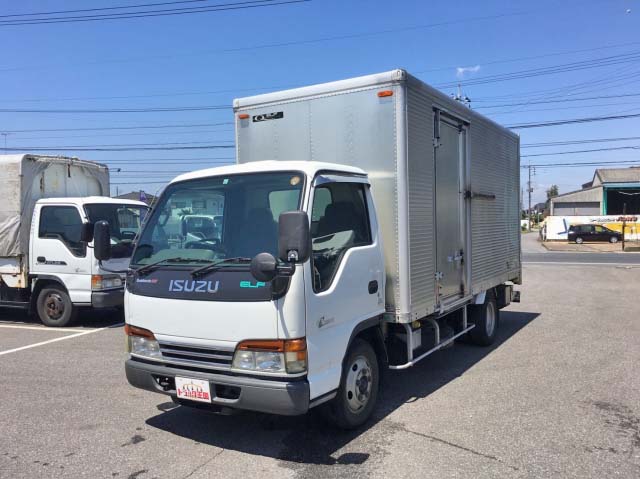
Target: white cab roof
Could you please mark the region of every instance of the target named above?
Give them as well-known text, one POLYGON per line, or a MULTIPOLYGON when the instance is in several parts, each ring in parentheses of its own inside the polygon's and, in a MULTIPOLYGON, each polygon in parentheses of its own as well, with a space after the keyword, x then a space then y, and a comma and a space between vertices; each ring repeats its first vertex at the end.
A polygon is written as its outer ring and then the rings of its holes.
POLYGON ((120 199, 100 196, 90 196, 88 197, 71 197, 49 198, 37 200, 37 203, 42 204, 58 204, 63 203, 81 206, 85 204, 94 204, 98 203, 107 204, 116 204, 123 205, 121 204, 149 207, 146 203, 140 201, 120 199))
POLYGON ((354 175, 366 176, 366 174, 362 169, 344 165, 324 162, 302 161, 258 161, 241 164, 236 164, 232 165, 200 170, 181 175, 172 180, 171 183, 188 180, 208 177, 247 173, 275 172, 280 171, 298 171, 303 173, 312 178, 320 171, 328 171, 339 172, 354 175))

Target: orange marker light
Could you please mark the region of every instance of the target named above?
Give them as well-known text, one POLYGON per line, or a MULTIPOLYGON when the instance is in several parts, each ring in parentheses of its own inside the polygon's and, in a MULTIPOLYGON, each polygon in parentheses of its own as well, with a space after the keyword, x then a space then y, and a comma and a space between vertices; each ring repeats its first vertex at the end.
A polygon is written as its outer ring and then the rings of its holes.
POLYGON ((250 115, 248 114, 240 114, 239 113, 238 118, 242 120, 244 119, 248 119, 250 115))
POLYGON ((393 96, 393 91, 391 90, 385 90, 383 91, 379 91, 377 94, 378 98, 379 96, 380 98, 393 96))

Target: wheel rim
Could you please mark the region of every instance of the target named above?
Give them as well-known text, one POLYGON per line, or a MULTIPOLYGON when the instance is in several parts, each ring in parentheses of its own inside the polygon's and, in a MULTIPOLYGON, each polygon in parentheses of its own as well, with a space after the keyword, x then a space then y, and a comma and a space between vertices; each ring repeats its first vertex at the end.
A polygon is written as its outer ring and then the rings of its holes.
POLYGON ((359 412, 365 408, 371 398, 372 384, 372 368, 367 359, 363 356, 359 356, 354 359, 349 368, 346 380, 346 394, 347 404, 350 410, 355 413, 359 412))
POLYGON ((495 307, 493 303, 489 302, 486 307, 486 320, 485 322, 486 332, 488 336, 492 336, 494 332, 495 328, 496 321, 495 314, 495 307))
POLYGON ((583 241, 583 239, 581 238, 577 238, 576 241, 576 243, 581 244, 583 241))
POLYGON ((611 243, 617 243, 618 239, 617 237, 611 237, 610 240, 611 243))
POLYGON ((45 308, 45 312, 48 318, 52 320, 58 320, 63 316, 65 309, 64 302, 60 294, 56 293, 49 293, 46 298, 44 304, 45 308))

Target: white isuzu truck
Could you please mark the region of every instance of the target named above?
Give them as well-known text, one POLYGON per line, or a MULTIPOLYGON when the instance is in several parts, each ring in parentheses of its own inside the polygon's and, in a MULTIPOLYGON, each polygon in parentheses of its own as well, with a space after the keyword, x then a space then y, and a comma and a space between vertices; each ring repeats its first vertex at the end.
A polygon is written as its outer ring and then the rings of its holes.
MULTIPOLYGON (((181 404, 218 410, 241 409, 288 415, 302 414, 319 405, 336 424, 348 428, 364 423, 375 406, 383 368, 406 369, 458 338, 482 345, 491 344, 496 334, 500 310, 518 297, 513 285, 521 282, 519 215, 519 137, 432 88, 400 69, 380 74, 235 100, 237 164, 180 175, 166 187, 145 225, 135 249, 126 281, 125 305, 129 355, 125 374, 133 386, 169 395, 181 404), (186 207, 203 216, 221 215, 221 227, 208 233, 190 229, 175 212, 186 207)), ((95 225, 96 257, 109 258, 108 224, 95 225)))
POLYGON ((124 275, 113 271, 126 270, 133 248, 133 242, 148 208, 143 202, 109 199, 109 171, 105 165, 73 158, 23 154, 0 155, 0 194, 3 199, 0 208, 0 307, 11 307, 34 311, 46 326, 66 326, 72 323, 79 307, 122 307, 124 294, 124 275), (100 265, 93 254, 92 242, 93 224, 102 220, 110 221, 112 234, 109 240, 113 247, 112 258, 100 265))

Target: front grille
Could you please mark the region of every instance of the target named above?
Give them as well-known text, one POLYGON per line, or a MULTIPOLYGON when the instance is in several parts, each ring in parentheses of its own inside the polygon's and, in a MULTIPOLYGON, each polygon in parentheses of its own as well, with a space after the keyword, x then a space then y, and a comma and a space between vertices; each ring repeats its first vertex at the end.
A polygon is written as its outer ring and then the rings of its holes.
POLYGON ((186 346, 173 343, 159 342, 159 345, 162 356, 166 363, 185 366, 196 366, 209 369, 224 370, 230 370, 234 352, 235 351, 227 349, 186 346))

